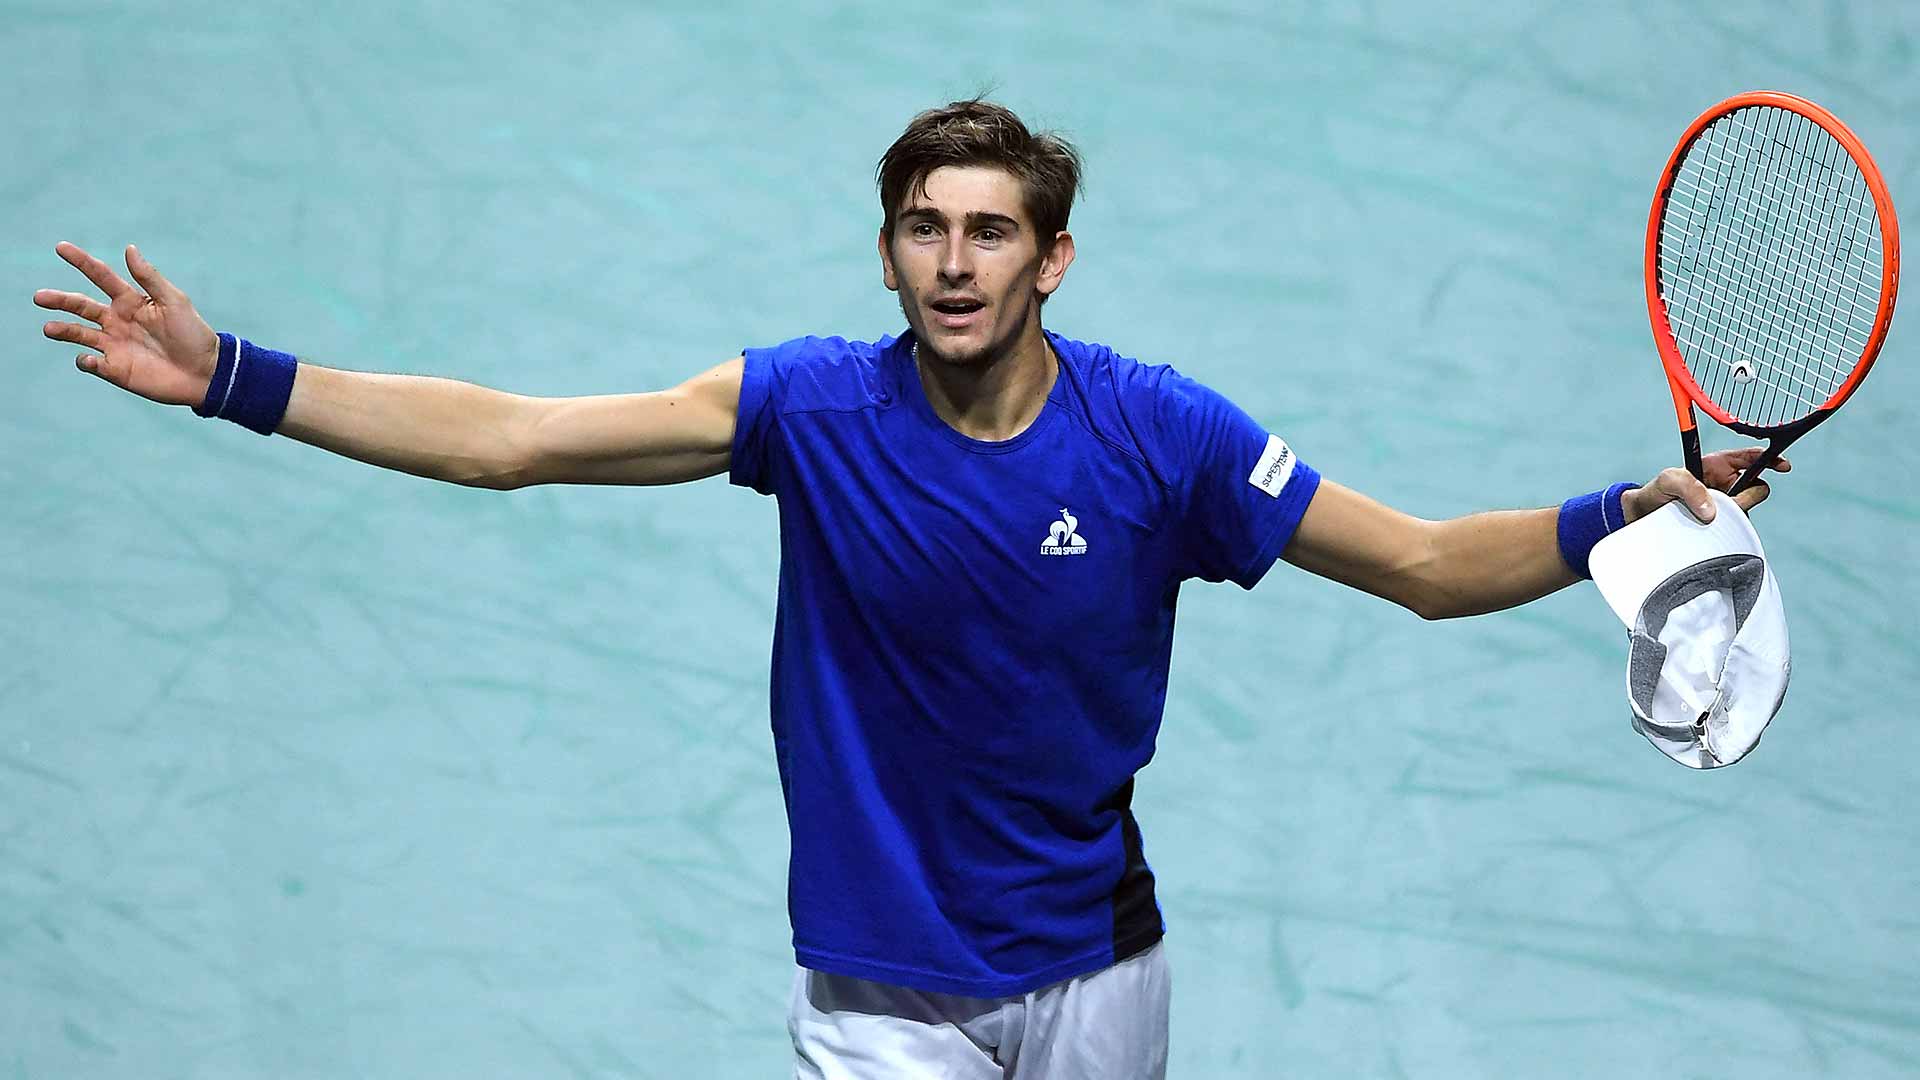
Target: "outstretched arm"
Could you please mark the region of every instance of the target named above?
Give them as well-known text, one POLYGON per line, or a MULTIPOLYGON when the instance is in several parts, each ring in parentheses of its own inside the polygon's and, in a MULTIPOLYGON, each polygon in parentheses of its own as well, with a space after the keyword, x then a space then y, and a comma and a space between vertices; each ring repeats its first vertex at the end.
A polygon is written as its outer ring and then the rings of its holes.
MULTIPOLYGON (((728 469, 743 363, 736 357, 672 389, 650 393, 571 398, 533 398, 448 379, 353 372, 300 363, 278 433, 364 462, 462 485, 506 489, 542 483, 666 484, 712 476, 728 469)), ((184 294, 129 245, 125 258, 137 288, 109 265, 74 245, 62 243, 55 251, 105 293, 108 303, 77 293, 41 289, 33 295, 37 306, 78 316, 85 323, 49 322, 44 336, 84 347, 76 366, 123 389, 162 404, 193 405, 203 401, 216 367, 216 336, 184 294)))
MULTIPOLYGON (((1439 522, 1414 518, 1324 479, 1283 555, 1291 564, 1392 601, 1432 620, 1492 612, 1524 604, 1580 580, 1562 559, 1558 542, 1558 508, 1487 512, 1439 522)), ((1761 451, 1761 447, 1711 454, 1705 460, 1706 484, 1682 469, 1667 469, 1649 483, 1624 494, 1622 505, 1629 523, 1669 502, 1684 501, 1700 520, 1710 520, 1714 512, 1706 485, 1726 490, 1761 451)), ((1761 482, 1735 496, 1735 501, 1747 511, 1767 497, 1768 486, 1761 482)), ((1772 467, 1784 472, 1791 467, 1784 459, 1772 467)))
POLYGON ((507 490, 547 483, 654 485, 684 482, 723 473, 728 468, 743 366, 738 357, 666 391, 568 398, 532 398, 447 379, 354 372, 301 363, 280 434, 376 465, 463 485, 507 490))

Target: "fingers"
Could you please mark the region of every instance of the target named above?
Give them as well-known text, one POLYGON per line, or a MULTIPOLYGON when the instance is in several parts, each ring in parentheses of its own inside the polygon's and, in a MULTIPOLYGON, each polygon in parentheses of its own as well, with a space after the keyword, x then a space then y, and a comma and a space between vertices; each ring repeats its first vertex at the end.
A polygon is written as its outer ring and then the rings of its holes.
POLYGON ((1707 484, 1703 484, 1684 469, 1661 469, 1661 474, 1643 489, 1652 496, 1644 512, 1671 502, 1685 503, 1693 517, 1702 521, 1713 521, 1713 496, 1707 493, 1707 484))
POLYGON ((38 306, 52 310, 68 312, 95 323, 101 323, 109 310, 107 305, 81 294, 52 290, 39 290, 34 295, 34 303, 38 306))
POLYGON ((1770 493, 1769 485, 1762 481, 1755 480, 1750 486, 1733 497, 1736 504, 1740 506, 1743 511, 1751 512, 1753 508, 1766 499, 1770 493))
POLYGON ((1668 496, 1661 502, 1674 501, 1683 502, 1696 519, 1704 523, 1713 521, 1716 509, 1707 486, 1685 469, 1676 467, 1663 470, 1651 485, 1658 493, 1668 496))
POLYGON ((43 327, 43 335, 50 339, 68 342, 101 352, 106 351, 107 337, 104 331, 95 327, 63 322, 48 322, 43 327))
POLYGON ((111 299, 117 299, 134 291, 132 286, 123 279, 108 265, 70 242, 62 242, 56 246, 56 254, 76 268, 111 299))
POLYGON ((1791 462, 1783 458, 1765 460, 1770 448, 1750 446, 1732 450, 1714 452, 1703 458, 1705 481, 1708 486, 1731 493, 1734 487, 1751 472, 1763 472, 1767 470, 1786 472, 1792 469, 1791 462), (1766 461, 1759 470, 1755 470, 1754 465, 1766 461))
POLYGON ((127 376, 129 369, 123 364, 116 366, 104 356, 86 353, 77 356, 76 366, 80 371, 93 375, 102 380, 122 389, 127 389, 127 376))
MULTIPOLYGON (((1670 502, 1683 502, 1699 523, 1711 523, 1717 514, 1709 488, 1730 489, 1767 451, 1767 447, 1747 447, 1707 455, 1703 461, 1706 482, 1696 478, 1684 468, 1666 468, 1646 485, 1628 494, 1632 504, 1628 511, 1628 521, 1635 520, 1670 502)), ((1770 489, 1766 483, 1757 479, 1733 497, 1736 504, 1744 511, 1749 511, 1769 497, 1770 489)), ((1780 472, 1790 471, 1792 466, 1785 458, 1769 462, 1767 468, 1780 472)))
MULTIPOLYGON (((1726 452, 1729 462, 1736 468, 1743 471, 1766 452, 1767 447, 1754 446, 1726 452)), ((1791 464, 1786 458, 1782 457, 1770 463, 1766 468, 1783 472, 1791 470, 1791 464)))
POLYGON ((1715 514, 1714 504, 1706 486, 1685 469, 1676 467, 1663 470, 1646 484, 1627 492, 1623 499, 1623 511, 1628 522, 1635 521, 1669 503, 1682 501, 1700 522, 1710 522, 1715 514))
POLYGON ((142 288, 153 298, 164 303, 175 302, 181 295, 178 290, 152 266, 138 250, 136 246, 129 244, 125 256, 128 268, 142 288))

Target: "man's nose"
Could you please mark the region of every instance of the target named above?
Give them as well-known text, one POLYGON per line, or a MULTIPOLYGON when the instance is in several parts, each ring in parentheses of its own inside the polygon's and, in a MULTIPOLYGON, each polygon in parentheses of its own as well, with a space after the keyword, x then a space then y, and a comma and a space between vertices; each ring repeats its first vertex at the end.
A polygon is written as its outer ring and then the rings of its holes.
POLYGON ((960 282, 972 277, 971 251, 963 236, 950 237, 943 251, 940 272, 942 279, 949 282, 960 282))

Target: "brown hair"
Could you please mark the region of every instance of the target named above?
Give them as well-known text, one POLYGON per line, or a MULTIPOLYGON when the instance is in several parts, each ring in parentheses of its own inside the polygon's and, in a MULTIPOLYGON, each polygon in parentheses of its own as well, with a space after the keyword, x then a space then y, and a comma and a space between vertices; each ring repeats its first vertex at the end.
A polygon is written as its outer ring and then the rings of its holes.
POLYGON ((918 113, 881 158, 875 174, 883 211, 883 229, 891 235, 896 210, 909 194, 923 192, 927 177, 938 168, 948 166, 991 166, 1006 170, 1021 182, 1026 210, 1038 234, 1039 248, 1046 251, 1057 233, 1066 229, 1073 199, 1081 186, 1082 160, 1074 145, 1054 132, 1033 133, 1011 110, 978 97, 918 113))

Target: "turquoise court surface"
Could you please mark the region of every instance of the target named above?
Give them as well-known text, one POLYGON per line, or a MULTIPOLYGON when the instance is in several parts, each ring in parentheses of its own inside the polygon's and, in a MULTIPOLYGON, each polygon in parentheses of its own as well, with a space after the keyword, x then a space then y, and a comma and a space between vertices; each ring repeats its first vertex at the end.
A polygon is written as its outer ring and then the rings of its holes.
MULTIPOLYGON (((876 258, 873 164, 914 111, 983 90, 1083 147, 1089 186, 1072 219, 1079 252, 1047 325, 1189 373, 1230 395, 1328 477, 1424 518, 1542 504, 1678 463, 1672 408, 1648 329, 1640 272, 1649 199, 1674 140, 1701 109, 1746 88, 1792 90, 1832 108, 1874 151, 1902 213, 1920 223, 1920 8, 1905 4, 840 4, 75 4, 0 0, 0 360, 0 1077, 775 1077, 787 1072, 786 830, 768 730, 767 671, 779 547, 772 502, 715 479, 676 489, 534 488, 505 494, 433 484, 140 401, 75 370, 73 348, 42 339, 33 289, 86 287, 52 251, 64 239, 114 259, 133 241, 220 327, 335 367, 441 375, 541 396, 655 390, 753 347, 812 332, 872 339, 902 326, 876 258)), ((1761 745, 1739 766, 1703 775, 1672 765, 1628 726, 1624 635, 1590 584, 1496 616, 1437 624, 1280 564, 1253 593, 1193 582, 1184 590, 1165 728, 1134 800, 1170 930, 1174 1077, 1879 1077, 1920 1075, 1919 617, 1920 311, 1905 312, 1859 396, 1799 446, 1756 520, 1780 579, 1796 648, 1792 691, 1761 745)), ((1702 420, 1710 449, 1738 443, 1702 420)))

